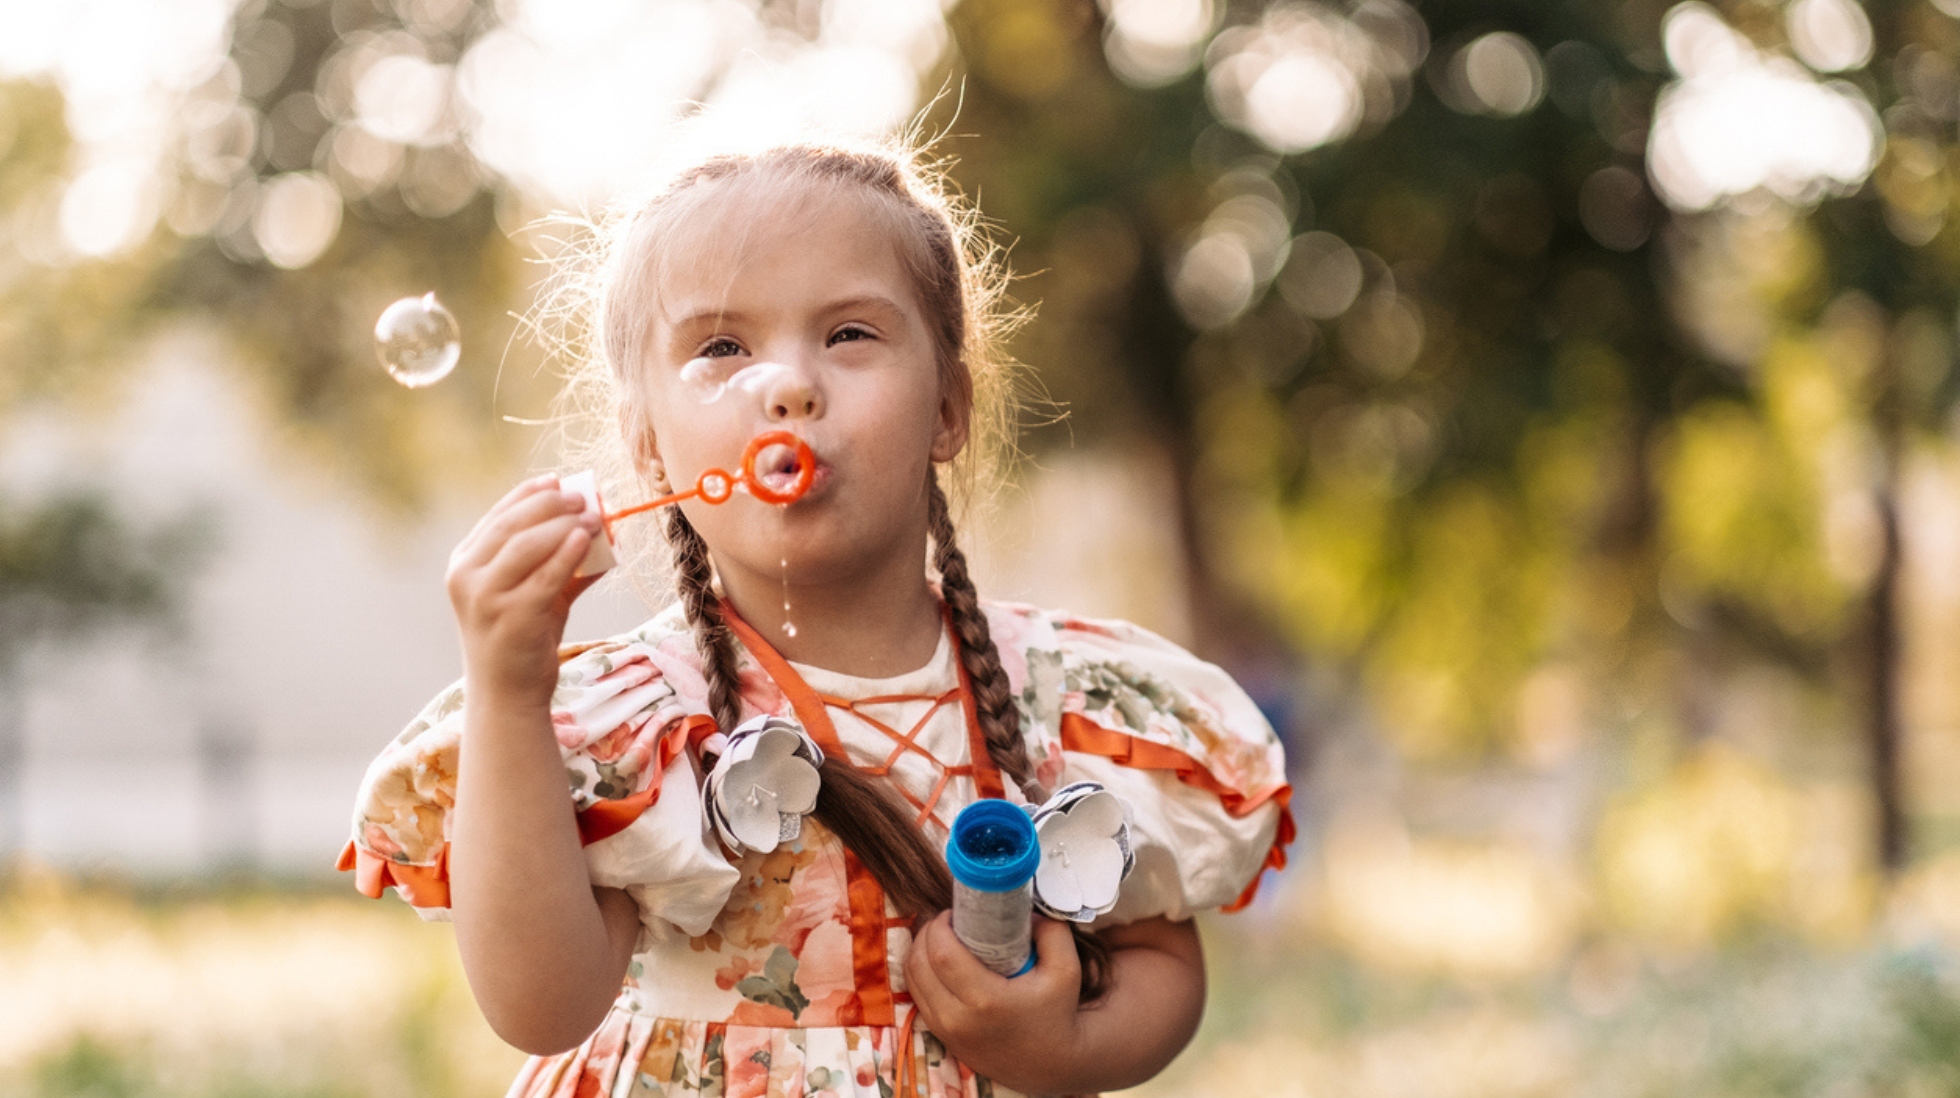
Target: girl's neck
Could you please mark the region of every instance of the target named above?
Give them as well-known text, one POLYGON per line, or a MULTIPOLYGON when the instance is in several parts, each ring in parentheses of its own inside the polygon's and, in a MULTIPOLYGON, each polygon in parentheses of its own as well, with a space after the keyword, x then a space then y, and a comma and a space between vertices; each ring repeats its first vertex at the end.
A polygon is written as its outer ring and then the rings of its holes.
POLYGON ((909 564, 901 557, 891 566, 841 582, 797 586, 793 572, 789 581, 789 613, 785 614, 783 577, 730 569, 719 573, 726 596, 745 620, 786 659, 859 678, 887 678, 910 672, 930 663, 945 627, 941 605, 923 572, 923 546, 909 564), (793 637, 784 631, 785 622, 795 625, 793 637))

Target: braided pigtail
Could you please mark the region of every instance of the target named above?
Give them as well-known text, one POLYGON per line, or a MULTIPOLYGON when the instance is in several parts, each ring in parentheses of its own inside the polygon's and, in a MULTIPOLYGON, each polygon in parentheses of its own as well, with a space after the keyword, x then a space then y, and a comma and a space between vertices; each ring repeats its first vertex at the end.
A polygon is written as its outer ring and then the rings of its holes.
MULTIPOLYGON (((865 864, 900 911, 921 920, 951 906, 952 880, 942 857, 929 843, 906 808, 878 781, 856 769, 847 759, 827 756, 820 768, 820 789, 814 815, 865 864)), ((677 506, 668 508, 666 532, 672 548, 677 588, 702 661, 712 715, 721 731, 732 731, 743 719, 735 647, 720 601, 713 588, 713 564, 705 542, 677 506)))
POLYGON ((1037 781, 1020 729, 1018 709, 963 554, 958 547, 948 504, 935 470, 929 473, 929 530, 933 547, 933 563, 941 578, 941 592, 960 643, 960 656, 973 692, 979 724, 995 766, 1014 779, 1030 803, 1040 804, 1048 795, 1037 781))
POLYGON ((739 679, 732 635, 723 616, 720 602, 713 589, 713 565, 705 542, 678 506, 666 508, 666 531, 673 553, 676 585, 702 661, 711 712, 720 730, 731 733, 741 721, 742 709, 739 694, 739 679))
MULTIPOLYGON (((994 765, 1015 780, 1030 803, 1041 804, 1049 793, 1036 779, 1019 723, 1019 712, 964 557, 957 544, 949 506, 934 469, 929 475, 929 525, 935 569, 940 573, 942 595, 960 641, 961 659, 972 688, 978 720, 994 765)), ((1098 933, 1071 923, 1081 966, 1081 998, 1085 1003, 1099 998, 1107 988, 1110 952, 1098 933)))

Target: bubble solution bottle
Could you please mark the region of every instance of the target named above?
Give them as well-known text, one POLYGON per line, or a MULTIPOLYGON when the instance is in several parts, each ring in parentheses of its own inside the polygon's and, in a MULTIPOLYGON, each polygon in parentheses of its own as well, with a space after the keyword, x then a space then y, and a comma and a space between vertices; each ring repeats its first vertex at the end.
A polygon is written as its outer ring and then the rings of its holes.
POLYGON ((1031 944, 1032 882, 1041 858, 1035 830, 1026 811, 1002 799, 984 799, 968 805, 954 819, 946 855, 954 880, 952 926, 956 935, 986 967, 1004 976, 1018 976, 1034 966, 1031 944))

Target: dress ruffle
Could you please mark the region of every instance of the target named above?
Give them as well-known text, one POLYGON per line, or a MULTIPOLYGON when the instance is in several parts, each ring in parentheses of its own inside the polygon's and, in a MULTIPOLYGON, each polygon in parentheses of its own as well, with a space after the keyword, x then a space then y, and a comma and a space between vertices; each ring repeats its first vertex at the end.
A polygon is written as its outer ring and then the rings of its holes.
MULTIPOLYGON (((560 648, 560 681, 552 699, 552 726, 559 745, 582 843, 588 848, 628 831, 659 799, 665 775, 689 748, 716 730, 712 718, 687 700, 705 692, 685 652, 672 651, 675 632, 649 626, 618 640, 560 648)), ((449 900, 448 843, 464 714, 463 686, 459 681, 437 696, 378 756, 365 775, 357 803, 353 836, 342 851, 336 867, 355 872, 357 889, 377 899, 390 886, 427 918, 445 918, 449 900)), ((648 846, 625 835, 599 856, 606 864, 621 862, 619 850, 648 846)), ((731 874, 718 858, 697 873, 719 878, 731 874)), ((720 904, 715 900, 705 907, 709 916, 720 904)))
POLYGON ((1038 776, 1050 789, 1073 780, 1098 780, 1139 806, 1140 826, 1133 831, 1142 867, 1128 882, 1114 917, 1119 923, 1159 915, 1182 919, 1204 908, 1242 909, 1252 901, 1265 869, 1286 866, 1286 847, 1296 836, 1282 746, 1256 705, 1227 673, 1152 632, 1126 622, 1085 619, 1026 605, 987 603, 989 622, 1016 697, 1038 776), (1141 774, 1159 775, 1162 781, 1137 781, 1141 774))
MULTIPOLYGON (((899 1069, 901 1028, 885 1026, 787 1028, 659 1018, 633 1011, 617 1004, 596 1032, 578 1048, 556 1056, 531 1058, 514 1082, 507 1098, 871 1098, 892 1098, 899 1069)), ((911 1033, 913 1074, 926 1098, 1011 1098, 1014 1094, 967 1070, 947 1055, 938 1040, 920 1028, 911 1033)))

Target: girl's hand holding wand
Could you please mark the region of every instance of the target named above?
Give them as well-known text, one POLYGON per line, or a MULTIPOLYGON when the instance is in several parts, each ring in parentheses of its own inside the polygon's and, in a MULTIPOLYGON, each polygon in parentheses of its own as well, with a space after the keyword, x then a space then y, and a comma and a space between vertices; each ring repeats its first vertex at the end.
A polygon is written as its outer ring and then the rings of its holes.
POLYGON ((484 1017, 504 1040, 531 1053, 552 1054, 575 1046, 597 1027, 619 989, 639 930, 637 907, 625 891, 593 887, 588 876, 551 721, 550 702, 558 677, 557 652, 571 604, 596 578, 573 575, 601 521, 579 495, 561 490, 557 477, 545 476, 522 483, 491 508, 453 552, 446 580, 464 649, 466 702, 449 860, 452 911, 459 949, 484 1017))
POLYGON ((1201 950, 1193 924, 1153 918, 1102 933, 1111 950, 1108 991, 1094 1003, 1079 1003, 1080 965, 1069 924, 1036 916, 1034 930, 1035 968, 1011 979, 987 969, 955 935, 949 913, 942 913, 920 929, 906 960, 906 985, 927 1026, 965 1066, 1004 1085, 1029 1094, 1087 1093, 1133 1086, 1156 1075, 1187 1044, 1202 1014, 1205 984, 1201 950))
POLYGON ((490 695, 499 701, 547 706, 558 675, 557 651, 572 601, 598 577, 572 578, 587 546, 600 529, 600 518, 577 493, 560 490, 556 476, 540 476, 520 484, 495 503, 452 553, 445 582, 460 630, 471 697, 490 695))

